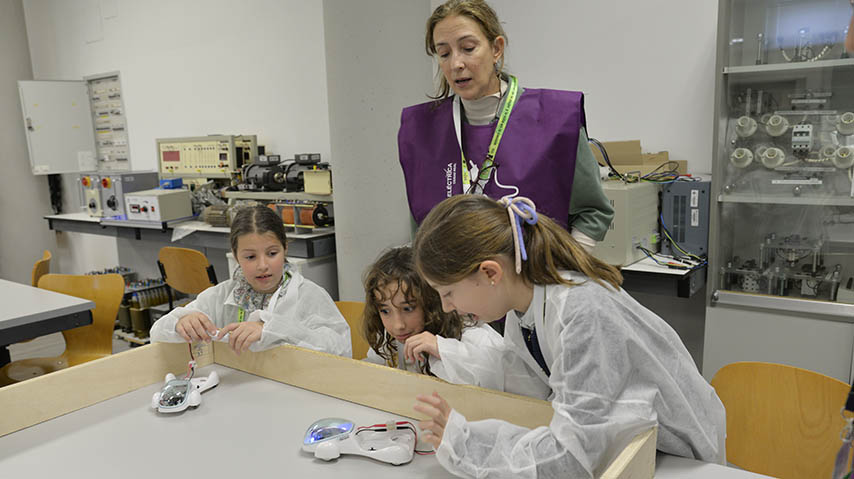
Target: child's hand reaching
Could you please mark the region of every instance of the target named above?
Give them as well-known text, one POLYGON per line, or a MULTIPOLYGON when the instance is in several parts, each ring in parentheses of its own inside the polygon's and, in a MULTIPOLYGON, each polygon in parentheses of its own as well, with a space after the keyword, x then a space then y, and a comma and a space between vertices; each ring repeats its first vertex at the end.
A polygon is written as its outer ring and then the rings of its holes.
POLYGON ((443 437, 445 427, 452 409, 446 401, 434 391, 431 395, 419 395, 415 397, 419 402, 415 404, 414 409, 428 416, 428 420, 419 421, 418 425, 424 434, 424 440, 431 444, 436 449, 438 449, 443 437))
POLYGON ((179 319, 175 326, 175 330, 182 338, 188 342, 197 342, 199 341, 210 342, 212 335, 216 333, 217 329, 208 317, 204 313, 197 311, 193 311, 179 319))
POLYGON ((260 339, 262 334, 264 323, 259 321, 247 321, 243 322, 235 322, 227 325, 220 330, 216 337, 217 341, 221 339, 227 334, 229 334, 229 344, 232 350, 237 354, 247 351, 252 344, 260 339))
POLYGON ((426 356, 422 356, 422 353, 427 353, 441 360, 438 348, 438 344, 436 336, 429 332, 425 331, 418 334, 413 335, 406 339, 405 343, 404 352, 406 360, 413 363, 419 360, 427 360, 426 356))

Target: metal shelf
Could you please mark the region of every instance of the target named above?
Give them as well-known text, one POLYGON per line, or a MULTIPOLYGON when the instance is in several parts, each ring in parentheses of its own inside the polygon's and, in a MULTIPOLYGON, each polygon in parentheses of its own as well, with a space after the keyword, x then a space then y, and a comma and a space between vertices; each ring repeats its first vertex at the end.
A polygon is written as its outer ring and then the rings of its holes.
MULTIPOLYGON (((176 222, 149 224, 137 224, 133 222, 112 220, 102 221, 95 221, 79 214, 45 216, 50 230, 93 234, 130 239, 163 242, 177 246, 225 249, 229 232, 227 228, 208 227, 199 221, 176 222), (193 230, 193 233, 173 241, 173 229, 187 227, 193 230)), ((288 233, 288 257, 307 258, 335 254, 335 227, 323 227, 309 231, 288 233)))
POLYGON ((741 307, 754 308, 804 314, 808 317, 819 315, 827 316, 827 319, 848 322, 854 322, 854 305, 843 303, 806 299, 736 292, 723 290, 717 290, 712 294, 711 305, 718 304, 741 307))
POLYGON ((846 206, 850 207, 854 206, 854 198, 848 197, 806 197, 759 195, 755 194, 723 194, 718 196, 718 202, 723 203, 742 203, 765 204, 795 205, 812 206, 846 206))
POLYGON ((232 199, 261 200, 308 200, 328 203, 332 203, 333 199, 332 195, 320 195, 301 192, 258 192, 236 191, 227 191, 222 193, 225 198, 232 199))
POLYGON ((849 67, 854 68, 854 58, 843 59, 825 60, 813 62, 799 62, 741 66, 723 67, 723 74, 734 75, 745 74, 790 72, 801 71, 814 71, 828 68, 849 67))

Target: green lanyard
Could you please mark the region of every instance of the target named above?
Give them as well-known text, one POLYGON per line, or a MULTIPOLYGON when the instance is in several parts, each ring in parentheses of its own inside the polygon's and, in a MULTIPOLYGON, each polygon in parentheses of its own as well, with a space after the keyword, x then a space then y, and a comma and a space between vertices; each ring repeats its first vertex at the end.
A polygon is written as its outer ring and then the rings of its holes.
MULTIPOLYGON (((242 307, 238 307, 237 323, 244 322, 246 318, 246 310, 242 307)), ((284 280, 282 286, 273 293, 275 295, 278 293, 280 288, 289 280, 291 276, 289 272, 285 271, 284 276, 284 280)), ((263 305, 263 299, 262 301, 262 307, 263 305)), ((271 302, 272 300, 274 298, 271 298, 271 302)))
MULTIPOLYGON (((518 99, 518 83, 516 77, 511 75, 509 78, 509 87, 506 100, 503 107, 485 159, 478 175, 478 182, 482 182, 484 187, 491 177, 493 166, 495 156, 513 108, 518 99)), ((454 119, 457 136, 461 152, 462 172, 463 192, 466 193, 470 189, 471 183, 471 178, 462 146, 462 139, 459 109, 460 109, 460 101, 459 96, 455 97, 454 112, 454 119)))

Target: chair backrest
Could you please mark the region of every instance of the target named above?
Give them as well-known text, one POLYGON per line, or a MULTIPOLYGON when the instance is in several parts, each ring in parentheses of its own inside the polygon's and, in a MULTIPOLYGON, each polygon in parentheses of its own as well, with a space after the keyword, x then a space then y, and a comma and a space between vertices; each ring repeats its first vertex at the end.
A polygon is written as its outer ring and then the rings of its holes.
POLYGON ((158 260, 164 279, 169 286, 178 291, 185 294, 198 294, 217 283, 213 267, 202 252, 191 249, 167 246, 160 249, 158 260))
POLYGON ((727 430, 726 449, 727 461, 749 471, 781 478, 831 478, 836 453, 841 445, 840 433, 846 423, 840 414, 847 398, 850 387, 839 380, 811 371, 786 365, 756 362, 736 362, 721 368, 711 381, 726 409, 727 430))
POLYGON ((51 252, 45 249, 42 259, 36 261, 33 267, 31 279, 31 286, 37 287, 40 278, 45 274, 49 273, 50 265, 50 261, 52 257, 51 252))
POLYGON ((365 305, 365 302, 347 301, 336 301, 335 303, 342 315, 345 319, 350 327, 353 359, 364 359, 370 347, 367 341, 363 336, 362 331, 362 316, 365 305))
POLYGON ((69 358, 69 366, 75 365, 74 356, 108 355, 112 353, 112 339, 117 313, 124 294, 124 278, 118 274, 92 275, 45 274, 39 282, 37 287, 93 301, 96 306, 92 311, 93 323, 89 325, 62 331, 66 344, 64 356, 69 358))

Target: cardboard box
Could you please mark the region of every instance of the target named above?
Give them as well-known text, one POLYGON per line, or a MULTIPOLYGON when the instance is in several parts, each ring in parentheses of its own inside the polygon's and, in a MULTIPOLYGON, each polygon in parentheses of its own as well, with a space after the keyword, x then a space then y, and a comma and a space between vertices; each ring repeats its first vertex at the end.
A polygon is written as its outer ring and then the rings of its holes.
MULTIPOLYGON (((612 164, 617 171, 625 175, 630 174, 644 176, 654 171, 660 166, 669 161, 669 153, 665 151, 654 153, 642 153, 640 140, 606 142, 602 143, 607 152, 612 164)), ((662 170, 669 170, 675 168, 679 174, 687 174, 687 161, 679 160, 666 167, 662 167, 662 170)), ((590 146, 599 164, 606 165, 600 150, 594 145, 590 146)))
MULTIPOLYGON (((623 141, 601 142, 607 152, 611 162, 620 172, 621 168, 617 165, 639 165, 643 163, 640 140, 623 141)), ((591 145, 594 155, 599 163, 605 165, 604 157, 598 147, 591 145)))

